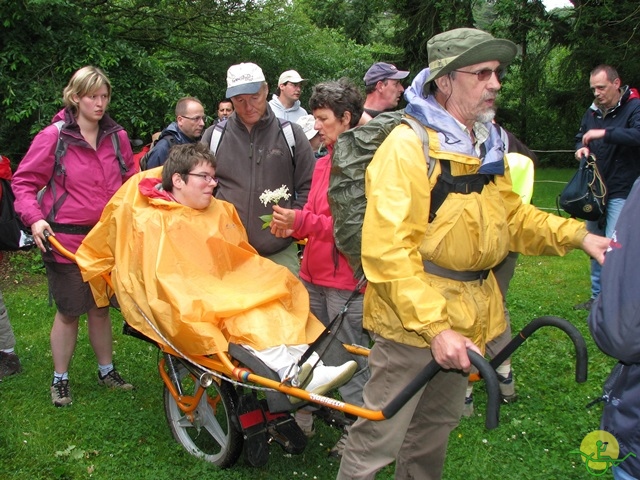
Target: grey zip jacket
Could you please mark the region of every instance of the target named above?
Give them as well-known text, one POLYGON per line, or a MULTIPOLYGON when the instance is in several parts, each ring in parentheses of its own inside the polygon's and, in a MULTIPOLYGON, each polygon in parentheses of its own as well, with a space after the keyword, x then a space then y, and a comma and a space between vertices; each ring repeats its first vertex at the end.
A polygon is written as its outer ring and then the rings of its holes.
POLYGON ((234 112, 228 119, 216 153, 217 164, 216 173, 219 182, 215 192, 216 198, 230 202, 235 206, 248 234, 250 244, 263 256, 272 255, 287 248, 293 240, 292 238, 276 238, 268 228, 262 229, 263 222, 259 216, 273 214, 272 204, 265 205, 258 199, 265 190, 275 190, 285 185, 291 195, 289 199, 280 201, 279 205, 286 208, 302 209, 307 200, 311 184, 311 180, 315 164, 315 158, 309 142, 300 126, 294 123, 291 124, 295 139, 295 145, 293 157, 278 120, 268 105, 265 114, 249 132, 234 112))

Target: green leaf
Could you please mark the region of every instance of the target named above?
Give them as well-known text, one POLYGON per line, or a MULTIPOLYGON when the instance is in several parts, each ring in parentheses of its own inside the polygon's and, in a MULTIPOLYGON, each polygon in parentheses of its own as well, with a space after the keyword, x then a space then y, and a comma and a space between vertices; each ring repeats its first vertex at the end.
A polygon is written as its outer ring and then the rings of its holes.
POLYGON ((272 214, 269 214, 265 215, 259 216, 260 220, 264 221, 263 222, 262 229, 270 228, 269 227, 273 217, 272 214))
POLYGON ((85 451, 80 449, 79 449, 72 451, 70 457, 75 460, 79 460, 85 457, 85 451))

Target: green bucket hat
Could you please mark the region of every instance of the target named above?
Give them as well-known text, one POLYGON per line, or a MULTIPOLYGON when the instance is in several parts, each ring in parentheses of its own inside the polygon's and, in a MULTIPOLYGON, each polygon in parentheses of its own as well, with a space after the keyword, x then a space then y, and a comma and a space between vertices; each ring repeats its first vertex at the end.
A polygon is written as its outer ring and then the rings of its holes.
POLYGON ((517 46, 511 41, 504 39, 496 39, 490 34, 480 30, 468 28, 459 28, 435 35, 427 42, 430 75, 426 80, 423 87, 425 94, 428 94, 428 86, 430 82, 453 71, 463 67, 489 61, 497 61, 505 65, 512 62, 517 52, 517 46))

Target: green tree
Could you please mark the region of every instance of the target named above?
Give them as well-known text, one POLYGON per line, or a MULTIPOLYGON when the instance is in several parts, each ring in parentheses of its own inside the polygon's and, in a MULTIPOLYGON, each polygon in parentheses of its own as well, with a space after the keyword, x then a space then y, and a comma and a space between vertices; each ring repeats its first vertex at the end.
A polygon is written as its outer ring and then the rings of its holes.
POLYGON ((103 68, 112 82, 114 91, 110 112, 115 119, 124 126, 132 138, 146 138, 172 121, 175 102, 181 96, 192 95, 201 99, 211 113, 226 91, 226 70, 232 64, 247 60, 259 63, 273 86, 281 70, 297 68, 312 81, 334 77, 338 74, 361 76, 372 61, 370 48, 358 45, 335 30, 323 30, 312 24, 303 11, 294 5, 272 0, 196 0, 188 2, 179 0, 0 0, 0 98, 4 115, 0 119, 0 148, 16 162, 20 160, 35 133, 47 124, 60 108, 62 91, 72 73, 83 65, 92 64, 103 68))

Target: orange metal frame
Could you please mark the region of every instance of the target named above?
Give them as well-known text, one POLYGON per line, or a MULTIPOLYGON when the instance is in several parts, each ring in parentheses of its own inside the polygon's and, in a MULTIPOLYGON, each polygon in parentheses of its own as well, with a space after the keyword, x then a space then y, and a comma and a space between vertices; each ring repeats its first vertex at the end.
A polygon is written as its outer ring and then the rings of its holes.
MULTIPOLYGON (((301 389, 254 374, 249 369, 236 366, 229 355, 222 350, 219 354, 208 356, 187 357, 191 362, 247 385, 252 383, 259 386, 273 389, 285 394, 299 398, 303 400, 325 406, 350 414, 376 421, 384 420, 385 418, 382 412, 363 408, 301 389)), ((202 385, 194 395, 180 395, 173 384, 165 369, 165 362, 164 358, 159 361, 158 369, 160 376, 181 410, 191 419, 194 411, 206 389, 202 385)), ((75 255, 62 246, 54 236, 48 236, 48 241, 65 257, 75 262, 75 255)), ((368 356, 369 352, 366 348, 345 344, 344 347, 352 354, 368 356)), ((185 356, 165 345, 158 345, 162 351, 180 358, 185 356)), ((104 279, 114 292, 112 280, 108 274, 102 274, 104 279)))

